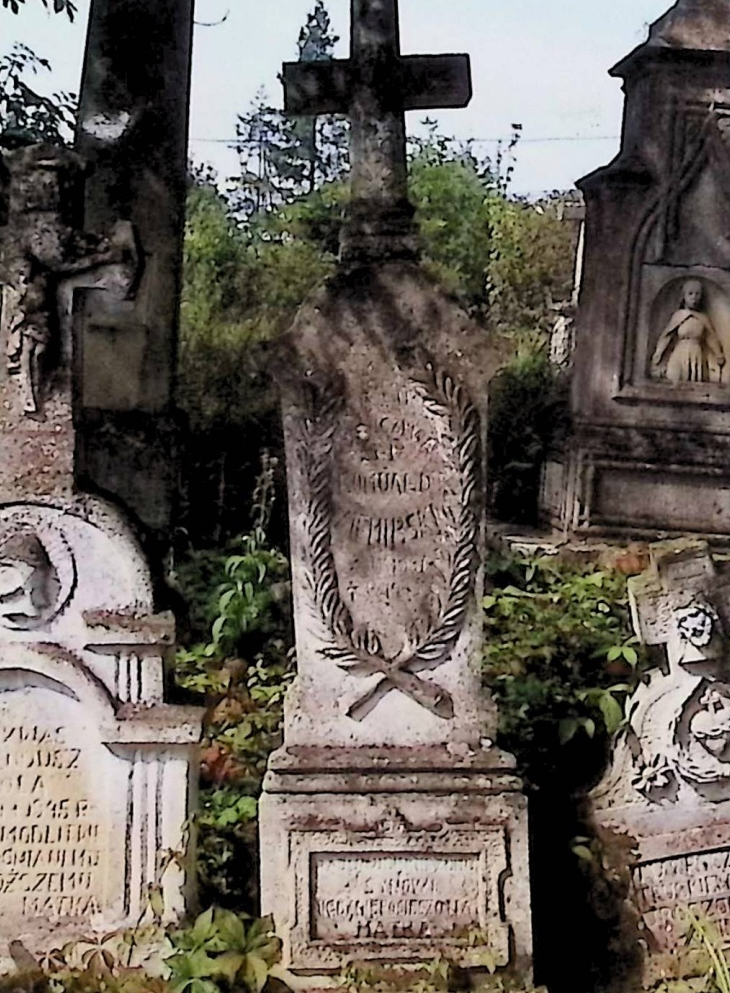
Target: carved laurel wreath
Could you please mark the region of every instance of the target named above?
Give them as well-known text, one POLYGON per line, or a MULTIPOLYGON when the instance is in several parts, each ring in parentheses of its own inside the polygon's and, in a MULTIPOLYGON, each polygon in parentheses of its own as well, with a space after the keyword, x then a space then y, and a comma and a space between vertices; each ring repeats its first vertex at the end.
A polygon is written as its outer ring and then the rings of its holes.
POLYGON ((379 637, 373 632, 355 634, 353 619, 341 596, 331 542, 333 509, 332 486, 334 435, 343 403, 343 391, 334 379, 312 388, 308 414, 295 420, 295 439, 304 482, 309 497, 306 509, 307 567, 314 600, 332 640, 321 653, 351 675, 364 677, 379 673, 385 677, 375 689, 350 709, 349 716, 362 720, 389 689, 399 688, 441 718, 453 717, 453 702, 446 690, 418 678, 415 673, 436 669, 447 660, 460 635, 470 600, 478 555, 479 519, 477 508, 480 479, 480 416, 464 389, 447 372, 440 371, 428 353, 421 352, 416 371, 408 369, 409 378, 418 388, 427 412, 447 421, 453 441, 461 487, 453 564, 447 600, 437 624, 407 659, 385 659, 379 637))

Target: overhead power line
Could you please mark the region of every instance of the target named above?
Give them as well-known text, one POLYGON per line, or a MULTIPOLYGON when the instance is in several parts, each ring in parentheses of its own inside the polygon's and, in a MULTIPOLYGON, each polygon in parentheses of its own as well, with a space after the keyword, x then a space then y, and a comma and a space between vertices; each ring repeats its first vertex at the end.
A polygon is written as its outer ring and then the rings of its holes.
MULTIPOLYGON (((586 142, 601 141, 618 141, 621 137, 617 135, 604 135, 598 136, 592 135, 553 136, 530 138, 520 138, 518 145, 533 143, 586 142)), ((512 140, 511 136, 455 139, 469 143, 488 143, 493 144, 508 143, 512 140)), ((239 138, 191 138, 190 142, 201 143, 213 143, 231 145, 239 144, 239 138)))

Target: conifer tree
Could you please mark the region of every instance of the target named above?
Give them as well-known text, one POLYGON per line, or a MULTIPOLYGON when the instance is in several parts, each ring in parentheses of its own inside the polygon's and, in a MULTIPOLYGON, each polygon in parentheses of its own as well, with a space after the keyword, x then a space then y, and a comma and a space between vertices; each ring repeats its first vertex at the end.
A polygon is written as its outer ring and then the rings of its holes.
MULTIPOLYGON (((288 117, 269 103, 263 91, 259 91, 249 111, 238 116, 236 148, 241 165, 240 185, 233 193, 232 200, 238 213, 245 218, 273 208, 298 196, 312 192, 321 184, 342 178, 348 167, 348 145, 347 122, 338 117, 302 118, 288 117)), ((324 61, 332 58, 338 38, 332 31, 330 17, 323 0, 315 0, 315 4, 299 34, 297 46, 300 61, 324 61)))

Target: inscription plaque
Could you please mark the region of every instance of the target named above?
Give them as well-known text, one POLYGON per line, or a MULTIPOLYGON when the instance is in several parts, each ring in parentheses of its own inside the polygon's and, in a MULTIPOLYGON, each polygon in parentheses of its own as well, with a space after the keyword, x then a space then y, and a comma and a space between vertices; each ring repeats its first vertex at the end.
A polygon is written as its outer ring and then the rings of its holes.
POLYGON ((642 863, 632 868, 632 877, 638 907, 660 948, 671 948, 682 935, 676 911, 682 908, 691 908, 712 919, 720 932, 726 946, 730 946, 730 849, 724 848, 642 863))
POLYGON ((410 854, 388 853, 379 854, 319 853, 312 856, 314 912, 312 916, 312 938, 331 942, 361 940, 388 940, 450 938, 463 936, 469 929, 480 928, 485 900, 479 856, 475 854, 431 855, 419 857, 410 854))
MULTIPOLYGON (((0 931, 12 937, 17 935, 21 921, 61 921, 78 918, 90 920, 107 909, 109 873, 114 858, 110 854, 108 812, 103 813, 98 800, 104 788, 99 778, 110 773, 108 762, 92 751, 95 744, 79 704, 68 696, 37 685, 0 693, 0 931)), ((107 750, 97 741, 100 753, 107 750)))

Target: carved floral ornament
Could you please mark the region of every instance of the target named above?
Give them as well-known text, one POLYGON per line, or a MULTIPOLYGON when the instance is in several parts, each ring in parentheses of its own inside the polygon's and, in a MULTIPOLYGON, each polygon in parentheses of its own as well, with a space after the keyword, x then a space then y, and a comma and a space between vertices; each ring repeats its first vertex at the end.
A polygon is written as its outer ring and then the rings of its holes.
POLYGON ((435 671, 448 661, 462 631, 474 587, 480 523, 477 505, 480 470, 480 417, 464 389, 447 373, 439 369, 428 354, 423 351, 407 375, 427 414, 443 424, 454 451, 459 480, 458 515, 446 600, 435 623, 419 642, 391 658, 385 654, 377 631, 358 629, 340 591, 340 581, 332 548, 334 445, 344 402, 339 384, 332 379, 313 389, 309 413, 295 418, 297 451, 308 496, 306 511, 306 562, 312 598, 326 633, 321 655, 353 678, 383 677, 347 711, 349 717, 362 722, 385 696, 396 689, 441 719, 450 720, 454 715, 453 699, 447 690, 434 681, 422 678, 420 673, 435 671))
POLYGON ((631 698, 627 733, 619 748, 628 747, 633 765, 632 786, 651 803, 664 803, 676 800, 680 790, 687 786, 711 802, 726 799, 730 793, 730 670, 727 638, 718 611, 705 595, 697 594, 684 604, 676 605, 672 612, 668 646, 669 672, 653 671, 631 698))

